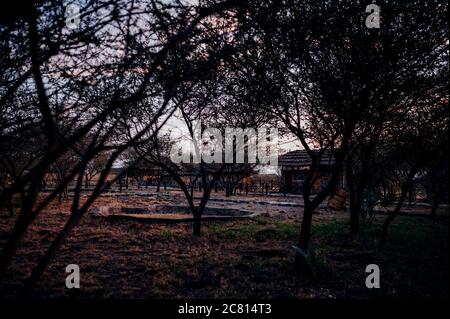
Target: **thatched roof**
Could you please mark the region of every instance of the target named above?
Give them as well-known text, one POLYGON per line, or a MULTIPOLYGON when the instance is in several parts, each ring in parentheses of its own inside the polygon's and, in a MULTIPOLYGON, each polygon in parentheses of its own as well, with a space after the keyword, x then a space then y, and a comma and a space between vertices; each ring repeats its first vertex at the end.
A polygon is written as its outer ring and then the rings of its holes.
MULTIPOLYGON (((310 156, 306 150, 296 150, 284 154, 280 156, 278 161, 278 165, 284 167, 305 167, 310 166, 312 162, 310 156)), ((330 166, 334 164, 334 158, 330 152, 326 151, 321 159, 320 165, 326 166, 330 166)), ((316 154, 319 151, 315 151, 316 154)))

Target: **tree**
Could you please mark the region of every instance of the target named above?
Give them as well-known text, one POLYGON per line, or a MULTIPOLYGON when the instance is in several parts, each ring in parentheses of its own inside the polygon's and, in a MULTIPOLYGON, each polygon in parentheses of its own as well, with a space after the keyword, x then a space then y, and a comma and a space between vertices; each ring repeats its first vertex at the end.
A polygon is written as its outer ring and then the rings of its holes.
MULTIPOLYGON (((365 4, 361 1, 295 1, 269 2, 253 3, 239 14, 239 23, 247 32, 242 40, 255 49, 253 55, 244 56, 252 71, 247 78, 249 86, 259 87, 258 96, 264 97, 262 105, 267 106, 298 139, 311 158, 312 164, 305 178, 303 190, 304 210, 299 239, 297 261, 303 265, 311 234, 311 224, 314 211, 335 188, 347 156, 355 157, 358 152, 366 159, 355 160, 362 164, 358 180, 352 179, 353 194, 351 199, 353 232, 357 232, 362 193, 367 185, 367 173, 374 147, 385 133, 386 127, 393 126, 398 127, 404 115, 411 111, 418 101, 429 103, 446 94, 442 82, 443 76, 447 74, 448 41, 445 16, 446 4, 439 0, 432 4, 416 1, 405 3, 401 1, 391 2, 384 7, 380 29, 370 29, 365 26, 365 4), (330 153, 334 160, 331 177, 321 192, 313 196, 311 188, 317 177, 316 172, 321 159, 330 153), (432 13, 427 6, 433 6, 432 13)), ((350 157, 349 163, 354 163, 350 157)))
POLYGON ((396 137, 396 147, 395 160, 397 164, 395 168, 400 178, 400 194, 394 210, 386 219, 383 225, 379 246, 383 247, 387 241, 388 230, 390 225, 399 213, 408 193, 411 189, 414 177, 422 170, 427 169, 435 161, 443 158, 444 154, 448 154, 448 143, 449 127, 448 119, 450 114, 447 106, 448 98, 435 104, 427 105, 419 104, 415 107, 421 111, 409 113, 402 126, 395 129, 391 134, 396 137))
MULTIPOLYGON (((15 226, 0 256, 0 274, 4 273, 15 251, 18 242, 36 217, 70 181, 76 180, 69 220, 34 270, 29 282, 29 288, 39 278, 48 263, 71 229, 75 227, 95 199, 110 183, 106 181, 106 177, 116 159, 127 149, 147 135, 155 134, 171 113, 170 101, 181 79, 173 78, 169 86, 161 84, 161 75, 169 55, 175 56, 180 44, 202 31, 200 26, 205 19, 234 5, 234 1, 211 2, 206 5, 186 5, 177 1, 170 5, 162 1, 141 1, 101 0, 91 1, 81 7, 80 25, 75 31, 66 28, 65 5, 60 0, 48 0, 28 4, 1 23, 0 30, 1 51, 5 58, 1 61, 0 121, 1 129, 0 140, 4 141, 38 128, 43 142, 37 145, 39 156, 25 172, 12 183, 1 189, 0 202, 6 202, 17 194, 24 194, 15 226), (51 193, 39 198, 40 184, 50 167, 71 151, 81 155, 66 176, 51 193), (108 158, 96 183, 85 202, 80 204, 80 193, 87 166, 100 154, 107 152, 108 158), (129 130, 121 129, 134 126, 138 117, 146 117, 145 124, 129 130), (81 148, 77 143, 87 137, 90 141, 81 148)), ((21 146, 14 145, 0 150, 1 154, 11 154, 21 146)))
POLYGON ((444 203, 448 202, 449 196, 449 184, 448 151, 444 146, 440 151, 436 152, 435 158, 431 159, 425 170, 424 183, 427 193, 427 198, 432 206, 430 213, 430 217, 434 218, 440 203, 444 203))

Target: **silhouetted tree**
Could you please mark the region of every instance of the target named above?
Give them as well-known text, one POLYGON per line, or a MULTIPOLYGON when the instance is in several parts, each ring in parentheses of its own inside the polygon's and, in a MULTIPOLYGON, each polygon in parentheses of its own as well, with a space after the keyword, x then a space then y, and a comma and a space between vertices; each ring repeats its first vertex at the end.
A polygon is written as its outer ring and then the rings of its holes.
POLYGON ((403 116, 414 109, 416 102, 431 103, 446 95, 442 79, 447 75, 448 43, 446 14, 446 4, 442 1, 427 3, 420 1, 395 1, 383 6, 380 29, 368 29, 365 24, 366 16, 364 10, 367 4, 362 1, 267 1, 263 2, 253 2, 237 16, 240 28, 247 31, 242 37, 250 49, 241 55, 246 62, 248 85, 258 89, 258 94, 267 110, 276 114, 283 123, 299 140, 311 158, 312 163, 305 178, 303 189, 304 210, 298 246, 297 261, 304 265, 311 233, 312 216, 323 200, 333 191, 342 172, 346 157, 358 147, 366 159, 360 159, 362 167, 358 174, 361 178, 352 180, 353 194, 351 200, 353 233, 358 230, 361 196, 366 186, 367 168, 375 145, 387 127, 401 125, 403 116), (317 178, 318 165, 327 153, 335 159, 330 179, 319 193, 313 196, 311 190, 317 178))

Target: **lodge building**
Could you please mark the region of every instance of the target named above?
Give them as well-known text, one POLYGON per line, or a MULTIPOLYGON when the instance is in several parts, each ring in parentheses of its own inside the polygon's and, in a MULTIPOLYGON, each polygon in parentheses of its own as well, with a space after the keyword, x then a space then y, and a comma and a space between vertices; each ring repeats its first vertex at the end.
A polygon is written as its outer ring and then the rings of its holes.
MULTIPOLYGON (((306 150, 296 150, 284 154, 279 157, 278 164, 280 166, 281 170, 283 189, 285 193, 302 194, 303 190, 303 183, 306 175, 312 164, 311 158, 306 150)), ((315 193, 320 192, 323 187, 325 187, 330 178, 334 163, 335 163, 334 158, 329 152, 326 152, 321 159, 319 167, 316 173, 317 179, 312 188, 312 192, 315 193)), ((340 188, 345 188, 345 174, 343 173, 340 177, 337 187, 340 188)))

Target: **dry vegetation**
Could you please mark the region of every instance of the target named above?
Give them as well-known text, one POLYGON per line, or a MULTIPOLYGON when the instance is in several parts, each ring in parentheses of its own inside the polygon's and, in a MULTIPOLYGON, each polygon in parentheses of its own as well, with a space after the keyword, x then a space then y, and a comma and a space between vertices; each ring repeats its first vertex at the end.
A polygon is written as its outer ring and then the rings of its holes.
MULTIPOLYGON (((192 236, 191 224, 149 224, 130 221, 113 222, 102 218, 94 218, 90 213, 70 236, 34 291, 35 297, 42 298, 66 297, 87 298, 248 298, 337 298, 406 297, 448 297, 448 217, 435 218, 402 216, 393 225, 388 246, 382 251, 376 251, 376 241, 383 216, 378 216, 370 225, 366 225, 357 241, 348 239, 348 213, 321 211, 314 218, 313 241, 315 278, 307 279, 295 270, 293 264, 294 252, 290 247, 297 239, 299 229, 297 208, 279 209, 272 207, 269 216, 252 220, 221 223, 208 223, 203 226, 203 234, 199 239, 192 236), (381 289, 374 291, 365 288, 365 265, 376 262, 381 268, 381 289), (64 285, 66 264, 80 264, 81 274, 81 289, 67 290, 64 285)), ((68 204, 52 204, 30 228, 0 288, 2 297, 14 297, 21 284, 62 226, 68 215, 68 204)), ((155 204, 155 199, 130 197, 126 199, 100 197, 93 207, 108 205, 130 206, 155 204)), ((3 246, 13 224, 13 218, 0 218, 0 239, 3 246)), ((170 203, 167 199, 157 203, 170 203)), ((440 211, 448 214, 448 209, 440 211)))

